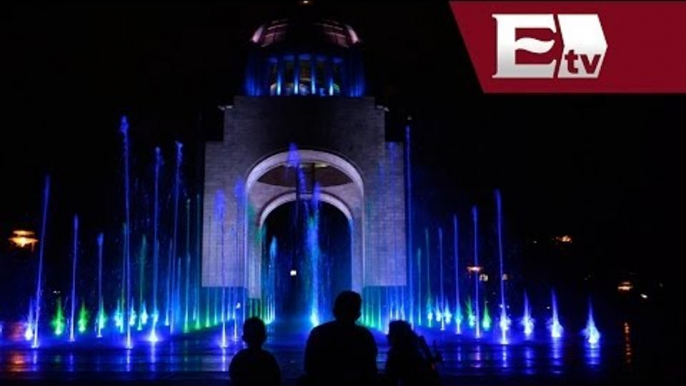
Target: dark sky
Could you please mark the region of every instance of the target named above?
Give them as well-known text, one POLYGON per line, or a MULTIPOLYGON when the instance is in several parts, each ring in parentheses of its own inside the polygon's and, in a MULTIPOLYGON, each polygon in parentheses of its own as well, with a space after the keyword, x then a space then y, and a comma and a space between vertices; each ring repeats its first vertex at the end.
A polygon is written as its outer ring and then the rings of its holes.
MULTIPOLYGON (((466 214, 472 204, 492 206, 492 188, 503 189, 508 229, 513 238, 538 233, 572 233, 585 247, 585 262, 597 262, 613 269, 649 269, 669 276, 665 264, 673 261, 681 230, 683 188, 679 188, 683 158, 679 139, 685 96, 485 96, 480 89, 447 3, 346 3, 326 5, 329 13, 353 24, 364 43, 371 92, 391 108, 390 137, 397 137, 403 127, 397 123, 410 113, 414 119, 415 140, 413 144, 418 206, 431 215, 435 224, 447 222, 454 209, 466 214)), ((46 172, 54 176, 53 228, 68 228, 70 214, 82 212, 84 228, 97 229, 107 226, 115 209, 120 207, 121 147, 117 127, 120 114, 130 115, 137 171, 149 172, 153 146, 159 145, 170 155, 174 139, 192 143, 200 137, 215 138, 220 131, 218 105, 228 103, 240 89, 248 40, 257 25, 282 11, 283 4, 227 4, 176 4, 62 5, 11 7, 0 13, 0 117, 0 187, 0 229, 3 238, 18 223, 35 227, 40 209, 41 186, 46 172)))

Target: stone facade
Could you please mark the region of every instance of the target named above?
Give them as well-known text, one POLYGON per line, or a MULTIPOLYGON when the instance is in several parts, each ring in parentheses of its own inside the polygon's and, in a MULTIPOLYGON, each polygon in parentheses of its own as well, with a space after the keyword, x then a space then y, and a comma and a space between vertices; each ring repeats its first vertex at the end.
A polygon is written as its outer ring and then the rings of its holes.
POLYGON ((339 208, 351 223, 352 261, 352 289, 360 291, 367 286, 406 286, 406 236, 403 144, 385 141, 385 110, 376 106, 373 98, 323 98, 307 97, 283 98, 238 96, 233 106, 225 110, 223 141, 206 143, 205 163, 202 284, 206 287, 230 287, 247 288, 250 298, 261 298, 260 270, 261 266, 260 229, 268 213, 280 205, 293 200, 296 196, 293 187, 271 185, 257 181, 263 174, 286 163, 291 145, 296 145, 301 162, 318 162, 336 168, 350 179, 350 183, 322 188, 322 200, 339 208), (219 210, 217 197, 223 197, 224 210, 219 210))

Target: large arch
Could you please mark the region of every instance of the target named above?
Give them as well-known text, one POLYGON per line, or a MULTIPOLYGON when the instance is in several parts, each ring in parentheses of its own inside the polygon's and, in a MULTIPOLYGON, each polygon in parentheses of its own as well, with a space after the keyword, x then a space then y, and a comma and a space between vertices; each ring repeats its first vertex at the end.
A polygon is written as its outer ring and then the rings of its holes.
MULTIPOLYGON (((343 172, 354 182, 356 187, 359 188, 361 194, 364 195, 364 186, 363 179, 357 167, 347 160, 338 155, 326 151, 306 149, 297 149, 297 154, 301 163, 310 163, 319 162, 328 164, 335 167, 343 172)), ((274 168, 288 164, 291 156, 291 151, 283 151, 268 157, 256 163, 249 171, 246 180, 246 191, 250 191, 259 178, 274 168)))
MULTIPOLYGON (((320 182, 320 200, 336 207, 347 217, 351 227, 351 266, 352 290, 361 291, 364 284, 365 246, 364 227, 365 220, 364 199, 364 180, 357 167, 347 160, 331 152, 308 149, 299 149, 282 152, 269 156, 253 165, 249 170, 246 179, 245 190, 247 203, 250 210, 244 212, 247 240, 248 293, 250 298, 261 298, 261 249, 259 236, 265 221, 271 212, 282 205, 296 200, 296 190, 293 186, 281 185, 264 181, 264 177, 280 168, 290 166, 295 155, 301 165, 318 165, 323 168, 331 168, 338 174, 344 175, 346 179, 339 179, 334 183, 320 182)), ((312 182, 319 182, 313 174, 312 182)), ((305 200, 309 195, 305 194, 300 197, 305 200)))
MULTIPOLYGON (((297 194, 294 192, 290 192, 282 195, 269 202, 260 215, 259 224, 259 228, 263 227, 266 220, 272 212, 281 206, 297 200, 297 194)), ((351 210, 342 199, 327 193, 322 193, 320 196, 320 201, 327 203, 333 206, 343 213, 350 223, 353 219, 353 215, 351 210)), ((312 198, 310 194, 303 194, 300 199, 307 200, 312 198)))

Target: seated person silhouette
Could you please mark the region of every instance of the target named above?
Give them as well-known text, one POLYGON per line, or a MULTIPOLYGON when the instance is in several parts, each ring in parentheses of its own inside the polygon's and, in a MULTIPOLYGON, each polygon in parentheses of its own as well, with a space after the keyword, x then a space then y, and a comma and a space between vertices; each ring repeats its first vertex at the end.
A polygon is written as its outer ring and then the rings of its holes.
POLYGON ((412 330, 411 325, 404 321, 394 321, 389 324, 389 330, 388 339, 390 347, 388 352, 385 370, 385 374, 388 385, 399 386, 432 386, 440 384, 437 372, 434 365, 437 360, 430 352, 425 342, 412 330))
POLYGON ((342 385, 356 385, 363 386, 375 384, 377 380, 377 347, 373 335, 366 328, 356 325, 356 321, 361 315, 362 298, 358 293, 351 291, 344 291, 336 298, 333 311, 335 320, 316 327, 311 332, 307 341, 304 366, 305 370, 304 384, 315 386, 342 385))
POLYGON ((254 317, 246 320, 243 327, 243 334, 242 338, 248 347, 238 352, 231 361, 229 372, 232 385, 239 386, 253 385, 258 386, 275 386, 280 385, 281 380, 280 369, 273 355, 267 351, 263 350, 262 347, 266 340, 266 328, 264 322, 258 318, 254 317))

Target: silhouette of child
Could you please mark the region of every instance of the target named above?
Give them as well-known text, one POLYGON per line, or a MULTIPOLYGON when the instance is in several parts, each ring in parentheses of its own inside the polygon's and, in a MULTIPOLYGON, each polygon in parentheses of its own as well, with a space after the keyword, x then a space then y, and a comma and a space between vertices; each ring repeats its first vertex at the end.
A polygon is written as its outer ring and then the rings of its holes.
POLYGON ((389 384, 395 386, 431 386, 440 384, 438 375, 433 364, 433 358, 427 358, 426 350, 422 350, 422 341, 413 330, 409 323, 402 321, 394 321, 389 324, 389 331, 388 338, 390 346, 387 358, 385 373, 389 384))
POLYGON ((234 357, 230 365, 229 374, 231 379, 232 385, 239 386, 253 385, 258 386, 279 386, 281 381, 280 369, 273 355, 267 351, 263 350, 262 347, 266 340, 266 328, 264 322, 258 318, 254 317, 246 320, 243 327, 243 334, 242 338, 248 347, 238 352, 234 357))

